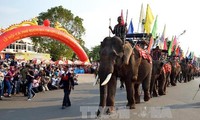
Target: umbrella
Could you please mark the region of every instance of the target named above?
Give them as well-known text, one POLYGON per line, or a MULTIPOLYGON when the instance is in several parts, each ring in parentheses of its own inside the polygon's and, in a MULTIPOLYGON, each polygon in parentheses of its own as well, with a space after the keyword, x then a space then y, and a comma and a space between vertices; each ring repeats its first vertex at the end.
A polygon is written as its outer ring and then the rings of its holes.
POLYGON ((40 64, 41 62, 41 60, 39 59, 34 59, 31 61, 35 64, 40 64))
POLYGON ((47 60, 43 60, 42 63, 49 64, 50 62, 50 60, 46 59, 47 60))
POLYGON ((66 60, 65 63, 69 65, 72 65, 73 63, 74 62, 70 60, 66 60))
POLYGON ((59 65, 63 65, 67 63, 61 60, 57 60, 56 62, 55 60, 55 64, 59 65))
POLYGON ((83 63, 83 62, 79 60, 75 60, 74 63, 76 65, 82 65, 83 63))
POLYGON ((91 63, 89 62, 84 62, 83 65, 91 65, 91 63))

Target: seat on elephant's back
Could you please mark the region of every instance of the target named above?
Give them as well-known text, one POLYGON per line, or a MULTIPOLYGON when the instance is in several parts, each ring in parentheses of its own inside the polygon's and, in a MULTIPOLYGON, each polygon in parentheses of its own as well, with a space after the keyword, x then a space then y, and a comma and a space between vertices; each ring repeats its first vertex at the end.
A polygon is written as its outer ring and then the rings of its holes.
POLYGON ((129 41, 129 44, 130 42, 133 47, 136 45, 138 45, 143 49, 145 49, 145 46, 148 46, 149 44, 150 39, 152 35, 151 34, 143 33, 135 33, 131 34, 127 34, 126 37, 126 41, 129 41))
POLYGON ((150 54, 146 51, 137 45, 136 44, 135 49, 140 53, 140 57, 141 57, 146 60, 150 63, 152 63, 152 58, 150 54))

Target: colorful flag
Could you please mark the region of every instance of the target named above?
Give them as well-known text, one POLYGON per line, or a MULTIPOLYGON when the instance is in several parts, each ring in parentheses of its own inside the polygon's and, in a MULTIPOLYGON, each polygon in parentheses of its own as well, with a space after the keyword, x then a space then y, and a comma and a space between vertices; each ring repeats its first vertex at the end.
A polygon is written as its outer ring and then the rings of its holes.
POLYGON ((172 46, 172 51, 174 51, 176 49, 177 45, 177 39, 175 35, 172 46))
POLYGON ((148 3, 147 5, 146 14, 145 25, 144 23, 144 28, 146 32, 146 33, 150 33, 151 29, 151 25, 154 19, 154 17, 150 7, 148 3))
POLYGON ((140 15, 139 19, 138 28, 137 32, 141 32, 140 28, 141 30, 142 28, 142 32, 145 32, 143 30, 144 28, 143 27, 145 16, 143 6, 143 2, 141 5, 140 15))
POLYGON ((121 24, 124 25, 124 21, 123 14, 123 10, 121 10, 121 24))
POLYGON ((159 37, 157 37, 154 41, 153 47, 151 48, 157 48, 155 47, 160 46, 158 45, 159 41, 159 37))
POLYGON ((139 23, 142 23, 145 18, 144 9, 143 8, 143 4, 142 2, 141 7, 140 14, 139 23))
POLYGON ((150 54, 154 41, 154 40, 153 36, 151 36, 149 44, 148 49, 147 49, 150 54))
POLYGON ((163 50, 168 50, 167 45, 168 38, 167 40, 167 37, 164 41, 164 45, 163 50))
POLYGON ((153 38, 156 38, 157 28, 157 21, 158 15, 157 15, 155 20, 154 23, 152 31, 152 34, 153 38))
MULTIPOLYGON (((165 37, 166 29, 166 25, 165 23, 164 28, 159 42, 159 47, 160 49, 164 49, 164 45, 166 44, 167 45, 165 42, 165 37)), ((165 46, 166 51, 167 49, 166 48, 168 47, 165 46)))
POLYGON ((134 33, 134 29, 132 21, 132 19, 131 19, 128 30, 128 33, 126 34, 133 34, 134 33))
POLYGON ((192 59, 192 53, 191 51, 187 57, 188 59, 192 59))
POLYGON ((186 52, 185 56, 186 58, 189 53, 189 46, 186 52))
POLYGON ((175 51, 175 55, 178 56, 180 56, 180 47, 178 46, 175 51))
POLYGON ((168 51, 168 55, 171 56, 172 51, 172 47, 174 39, 173 35, 172 37, 172 41, 171 39, 170 45, 168 51))
POLYGON ((196 54, 195 56, 194 54, 193 61, 197 61, 197 59, 196 54))

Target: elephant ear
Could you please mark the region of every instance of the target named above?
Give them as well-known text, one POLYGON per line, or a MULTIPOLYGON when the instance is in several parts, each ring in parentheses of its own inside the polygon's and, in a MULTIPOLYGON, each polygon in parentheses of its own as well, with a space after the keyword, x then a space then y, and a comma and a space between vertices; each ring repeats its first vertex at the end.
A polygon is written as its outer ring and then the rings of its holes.
POLYGON ((133 49, 131 45, 129 43, 125 43, 123 46, 124 51, 123 62, 125 65, 128 65, 129 61, 130 58, 132 53, 133 53, 133 49))

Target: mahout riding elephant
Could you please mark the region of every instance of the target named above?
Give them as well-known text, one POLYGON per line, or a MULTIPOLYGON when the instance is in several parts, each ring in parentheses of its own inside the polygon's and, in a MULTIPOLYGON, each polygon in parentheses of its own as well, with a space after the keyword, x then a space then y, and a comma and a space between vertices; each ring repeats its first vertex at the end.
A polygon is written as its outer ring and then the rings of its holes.
POLYGON ((100 51, 100 64, 98 74, 100 81, 99 88, 100 86, 100 98, 99 109, 96 115, 100 115, 105 109, 108 113, 114 111, 115 103, 115 98, 117 82, 117 77, 120 77, 121 80, 124 81, 126 87, 127 97, 128 102, 127 105, 130 109, 134 109, 135 107, 135 103, 139 103, 140 101, 140 94, 139 87, 140 83, 142 83, 142 87, 144 91, 144 101, 148 101, 150 98, 150 84, 152 68, 151 60, 151 56, 147 55, 142 57, 141 54, 144 50, 142 51, 137 45, 134 49, 127 40, 124 44, 122 41, 119 37, 113 36, 115 37, 107 37, 101 42, 100 51))

